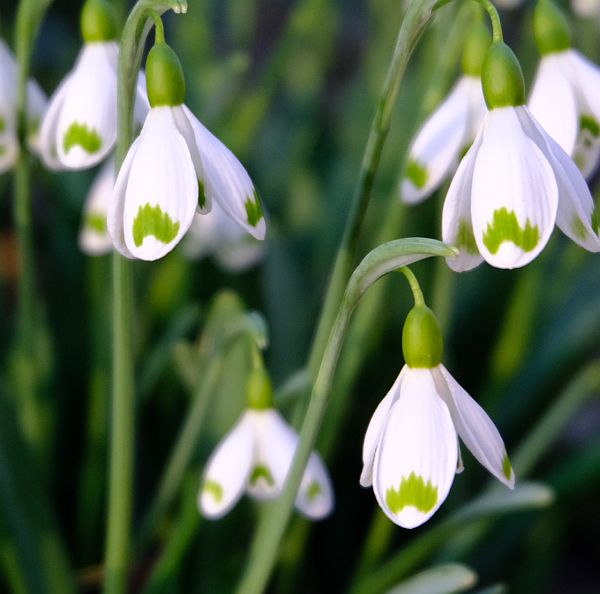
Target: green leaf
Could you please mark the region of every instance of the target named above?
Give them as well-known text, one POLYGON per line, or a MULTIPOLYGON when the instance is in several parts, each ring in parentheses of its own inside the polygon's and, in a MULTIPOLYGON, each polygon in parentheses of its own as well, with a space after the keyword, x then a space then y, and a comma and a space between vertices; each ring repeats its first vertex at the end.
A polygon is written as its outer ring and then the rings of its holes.
POLYGON ((474 586, 477 580, 477 576, 469 567, 459 564, 445 564, 428 569, 414 576, 388 591, 387 594, 451 594, 464 591, 474 586))

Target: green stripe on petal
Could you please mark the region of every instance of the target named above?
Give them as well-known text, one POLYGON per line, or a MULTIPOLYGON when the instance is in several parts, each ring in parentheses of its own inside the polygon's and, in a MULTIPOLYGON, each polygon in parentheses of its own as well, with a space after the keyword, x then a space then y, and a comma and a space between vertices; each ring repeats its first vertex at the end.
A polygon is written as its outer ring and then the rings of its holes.
POLYGON ((252 471, 250 478, 250 484, 255 485, 262 478, 268 485, 272 487, 275 483, 270 470, 264 465, 256 465, 252 471))
POLYGON ((403 478, 398 489, 390 488, 386 491, 386 502, 392 513, 397 514, 404 508, 410 506, 414 507, 423 513, 427 513, 434 508, 438 500, 438 489, 429 481, 426 483, 423 478, 412 472, 408 478, 403 478))
POLYGON ((502 465, 502 471, 507 480, 511 481, 510 480, 512 476, 513 471, 511 463, 509 459, 508 455, 505 455, 502 465))
POLYGON ((503 242, 511 242, 525 252, 530 252, 537 246, 540 240, 540 234, 539 227, 532 225, 528 218, 523 229, 519 223, 515 212, 503 207, 493 212, 493 221, 488 226, 483 236, 483 242, 491 254, 496 254, 503 242))
POLYGON ((416 188, 421 189, 425 186, 428 178, 428 173, 427 168, 415 160, 411 159, 408 163, 406 172, 406 176, 413 184, 416 188))
POLYGON ((256 190, 252 197, 248 197, 245 203, 245 207, 247 215, 247 219, 250 226, 256 227, 258 223, 264 215, 262 209, 256 190))
POLYGON ((596 119, 592 116, 588 115, 582 115, 580 118, 580 129, 588 131, 592 136, 596 137, 600 137, 600 125, 596 119))
POLYGON ((92 230, 99 234, 104 235, 107 231, 107 218, 105 214, 96 212, 90 212, 86 214, 84 226, 88 229, 92 230))
POLYGON ((87 153, 92 154, 98 152, 102 146, 102 141, 98 133, 94 130, 89 128, 84 124, 74 122, 69 127, 64 136, 63 142, 63 146, 65 153, 69 152, 72 147, 79 146, 84 149, 87 153))
POLYGON ((222 485, 216 481, 207 478, 203 486, 203 492, 211 495, 215 501, 215 502, 219 503, 223 500, 224 493, 222 485))
POLYGON ((167 244, 174 240, 179 230, 180 226, 180 222, 174 222, 167 213, 163 212, 159 205, 153 207, 148 203, 144 206, 139 208, 133 224, 133 238, 136 246, 140 247, 146 237, 153 236, 163 244, 167 244))
POLYGON ((469 221, 461 219, 455 241, 456 247, 469 254, 479 254, 479 252, 475 239, 472 227, 469 221))
POLYGON ((200 209, 204 209, 206 205, 206 200, 205 187, 203 182, 199 179, 198 180, 198 205, 200 209))
POLYGON ((306 496, 309 501, 312 501, 322 493, 322 488, 320 484, 316 481, 313 481, 308 487, 306 496))

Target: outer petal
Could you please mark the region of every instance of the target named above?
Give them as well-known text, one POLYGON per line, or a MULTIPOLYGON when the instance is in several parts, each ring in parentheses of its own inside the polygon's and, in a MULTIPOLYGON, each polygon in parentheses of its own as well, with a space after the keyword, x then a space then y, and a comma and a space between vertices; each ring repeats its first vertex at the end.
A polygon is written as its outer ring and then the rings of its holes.
POLYGON ((257 239, 264 239, 266 231, 266 225, 260 200, 251 180, 244 168, 231 151, 203 126, 185 105, 184 110, 193 129, 201 159, 204 173, 204 188, 207 199, 213 199, 219 203, 225 212, 257 239))
POLYGON ((226 514, 238 501, 245 489, 252 467, 255 446, 254 437, 254 430, 251 417, 251 411, 247 411, 233 429, 225 436, 211 456, 205 469, 198 497, 198 506, 201 512, 206 516, 213 519, 219 518, 226 514))
POLYGON ((334 500, 333 489, 329 475, 325 466, 321 458, 318 454, 314 453, 310 456, 301 484, 296 500, 296 506, 302 514, 311 519, 321 519, 327 516, 332 512, 334 505, 334 500))
POLYGON ((181 239, 191 224, 197 203, 198 185, 192 161, 185 141, 176 128, 170 107, 158 107, 151 110, 144 125, 135 157, 132 161, 125 193, 123 216, 124 241, 127 249, 134 257, 146 260, 155 260, 170 252, 181 239))
POLYGON ((600 12, 600 0, 571 0, 570 4, 573 11, 576 16, 583 18, 587 18, 597 16, 600 12))
POLYGON ((58 158, 57 147, 57 134, 58 122, 63 109, 64 103, 70 87, 72 79, 72 73, 64 78, 50 99, 49 104, 42 121, 38 143, 38 149, 44 163, 49 168, 55 170, 65 169, 65 167, 58 158))
POLYGON ((473 144, 462 160, 450 185, 444 204, 442 218, 442 240, 457 247, 460 251, 458 256, 451 258, 445 258, 448 265, 457 272, 467 271, 477 266, 483 261, 474 238, 471 217, 471 198, 474 169, 478 151, 482 141, 481 132, 476 138, 473 144))
POLYGON ((248 411, 253 417, 256 445, 255 465, 251 472, 248 487, 249 494, 260 499, 268 499, 276 497, 280 494, 292 461, 298 441, 298 435, 284 420, 276 410, 272 409, 261 411, 248 411))
POLYGON ((116 67, 118 56, 118 45, 114 42, 98 43, 85 44, 76 64, 58 121, 56 138, 58 158, 67 168, 78 169, 90 167, 101 161, 113 147, 116 139, 117 89, 116 67))
POLYGON ((391 407, 398 398, 403 377, 408 367, 404 366, 394 383, 386 395, 381 401, 377 407, 369 423, 363 444, 362 459, 363 457, 363 467, 360 479, 361 486, 368 487, 372 486, 373 474, 373 468, 376 452, 379 445, 383 430, 387 421, 391 407))
POLYGON ((540 148, 550 163, 555 173, 559 192, 559 199, 556 223, 563 232, 574 241, 583 247, 593 252, 600 252, 600 239, 598 235, 598 224, 594 216, 594 202, 589 189, 581 173, 573 161, 552 138, 551 139, 529 114, 523 111, 518 114, 524 131, 540 148))
POLYGON ((456 433, 447 406, 438 394, 431 370, 408 368, 402 383, 399 397, 390 410, 388 421, 384 427, 376 457, 373 473, 374 491, 379 504, 391 520, 400 526, 412 528, 424 523, 438 508, 445 499, 452 483, 457 466, 458 449, 456 433))
POLYGON ((79 237, 80 249, 86 254, 92 256, 99 256, 110 252, 114 246, 107 228, 107 213, 115 182, 115 162, 111 157, 102 167, 99 173, 94 180, 86 198, 83 215, 83 221, 79 237))
POLYGON ((535 258, 541 251, 547 242, 554 226, 558 203, 558 191, 554 172, 539 148, 523 131, 516 113, 526 111, 524 107, 503 107, 490 111, 485 125, 483 140, 479 149, 473 174, 472 199, 471 208, 473 229, 477 245, 484 259, 492 265, 501 268, 513 268, 523 266, 535 258))
POLYGON ((456 381, 442 364, 432 372, 439 392, 444 399, 448 407, 455 427, 461 439, 480 463, 502 482, 511 488, 514 487, 515 477, 502 439, 494 424, 482 408, 456 381))
POLYGON ((528 105, 531 112, 546 131, 569 155, 573 154, 579 127, 579 117, 574 90, 569 79, 563 71, 570 66, 564 62, 564 52, 559 52, 542 57, 533 85, 528 105))
POLYGON ((435 191, 448 175, 458 159, 460 152, 471 140, 467 138, 469 130, 469 90, 470 78, 461 77, 448 96, 426 121, 419 131, 410 150, 406 174, 401 186, 401 197, 404 202, 412 204, 422 201, 435 191))

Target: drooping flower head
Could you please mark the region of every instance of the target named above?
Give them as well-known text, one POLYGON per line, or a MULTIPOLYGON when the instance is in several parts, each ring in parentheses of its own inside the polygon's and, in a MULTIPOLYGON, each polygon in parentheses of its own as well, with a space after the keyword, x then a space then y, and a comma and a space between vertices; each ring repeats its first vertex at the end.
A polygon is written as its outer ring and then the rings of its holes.
POLYGON ((556 6, 549 0, 539 0, 534 13, 534 28, 536 43, 542 57, 535 77, 529 102, 529 109, 544 129, 578 165, 585 177, 589 177, 597 167, 600 156, 600 68, 588 60, 572 47, 570 31, 565 18, 556 6))
POLYGON ((455 171, 461 154, 468 149, 480 128, 486 112, 481 86, 480 77, 483 58, 491 40, 487 27, 479 20, 470 30, 466 40, 463 53, 462 68, 463 73, 446 98, 424 123, 417 134, 410 148, 406 171, 401 186, 400 194, 403 201, 410 204, 415 204, 427 198, 455 171))
POLYGON ((581 174, 571 159, 537 122, 524 104, 525 94, 522 72, 516 57, 506 44, 497 40, 488 50, 482 72, 482 85, 488 110, 483 127, 460 164, 449 189, 444 205, 442 221, 442 239, 462 250, 459 256, 447 261, 457 271, 472 269, 484 259, 491 265, 501 268, 521 267, 532 261, 545 246, 556 222, 565 234, 590 251, 600 251, 600 242, 593 213, 594 207, 589 190, 581 174))
MULTIPOLYGON (((117 131, 117 79, 118 51, 116 20, 110 5, 104 0, 86 0, 81 15, 81 30, 84 43, 73 69, 63 80, 51 98, 49 107, 43 121, 40 136, 42 156, 46 165, 54 169, 84 169, 94 166, 104 159, 115 146, 117 131)), ((143 80, 139 81, 136 98, 135 119, 140 122, 147 109, 143 80)))
MULTIPOLYGON (((280 495, 292 462, 298 442, 298 435, 285 421, 273 406, 271 385, 264 371, 255 369, 250 376, 248 384, 248 407, 234 427, 221 441, 211 456, 204 472, 198 497, 198 505, 202 514, 213 519, 220 518, 231 510, 245 492, 256 499, 265 500, 276 498, 280 495)), ((311 519, 321 519, 330 514, 333 508, 333 489, 326 469, 318 454, 312 453, 308 463, 296 499, 296 506, 302 514, 311 519)))
POLYGON ((439 325, 432 311, 423 303, 417 303, 408 315, 404 325, 402 341, 405 364, 395 382, 374 413, 366 433, 363 448, 363 468, 359 483, 364 487, 372 486, 377 500, 385 514, 395 523, 406 528, 414 528, 428 520, 445 500, 457 472, 462 470, 458 436, 479 462, 508 487, 513 488, 515 477, 502 440, 495 426, 486 413, 456 381, 442 364, 443 342, 439 325))
MULTIPOLYGON (((4 40, 0 39, 0 175, 13 167, 19 153, 19 146, 17 134, 17 98, 18 68, 15 58, 4 40)), ((27 138, 28 144, 35 152, 39 152, 39 131, 40 123, 47 106, 47 98, 37 83, 32 79, 27 82, 27 138)))
POLYGON ((146 65, 147 90, 150 108, 139 137, 132 144, 119 172, 109 210, 108 225, 116 249, 126 257, 153 260, 161 258, 174 248, 188 230, 197 211, 204 214, 210 212, 213 200, 217 201, 224 211, 257 239, 264 239, 266 226, 260 201, 248 174, 233 154, 198 121, 184 104, 185 96, 185 83, 182 69, 177 54, 165 43, 161 27, 157 32, 156 43, 149 53, 146 65))

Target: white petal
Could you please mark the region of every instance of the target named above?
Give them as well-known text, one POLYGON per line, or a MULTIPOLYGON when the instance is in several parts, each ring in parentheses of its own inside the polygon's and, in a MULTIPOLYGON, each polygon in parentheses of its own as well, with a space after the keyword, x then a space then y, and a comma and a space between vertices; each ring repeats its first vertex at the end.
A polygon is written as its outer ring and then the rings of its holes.
POLYGON ((127 184, 123 212, 123 233, 127 250, 135 257, 145 260, 155 260, 162 257, 174 248, 191 225, 198 197, 198 183, 186 142, 177 129, 171 111, 171 107, 158 107, 151 110, 145 122, 135 156, 132 161, 127 184))
POLYGON ((146 118, 150 109, 149 101, 147 95, 146 78, 144 72, 140 71, 138 77, 136 89, 134 108, 134 121, 140 125, 142 125, 146 118))
POLYGON ((311 519, 321 519, 327 516, 333 511, 334 501, 333 489, 329 475, 325 466, 320 456, 316 453, 312 453, 309 459, 300 487, 296 500, 296 506, 302 514, 311 519))
POLYGON ((116 139, 117 117, 117 85, 116 66, 118 58, 118 45, 114 42, 85 44, 71 76, 71 82, 58 120, 56 142, 58 158, 67 168, 78 169, 90 167, 100 162, 113 147, 116 139))
POLYGON ((15 165, 19 152, 19 145, 14 130, 7 130, 2 134, 0 136, 0 175, 11 169, 15 165))
POLYGON ((480 253, 489 264, 501 268, 513 268, 526 265, 539 254, 547 242, 554 226, 558 203, 558 190, 554 172, 539 148, 524 132, 517 116, 518 112, 528 113, 525 107, 505 107, 490 110, 484 129, 483 140, 479 149, 473 174, 472 199, 471 206, 473 230, 480 253))
POLYGON ((573 161, 552 138, 550 138, 536 122, 524 112, 518 114, 524 130, 539 147, 551 164, 556 176, 559 194, 559 199, 556 223, 563 232, 574 241, 583 247, 593 252, 600 252, 600 240, 597 227, 594 228, 593 218, 594 212, 594 202, 588 187, 581 173, 573 161))
POLYGON ((59 118, 62 112, 64 103, 70 87, 72 75, 67 75, 60 84, 50 99, 49 104, 42 121, 38 143, 38 150, 46 167, 53 170, 65 169, 65 167, 58 158, 57 143, 57 131, 59 118))
POLYGON ((571 84, 575 90, 580 107, 579 111, 583 114, 588 114, 594 117, 596 122, 600 124, 600 68, 576 50, 571 49, 564 52, 565 58, 565 71, 571 76, 571 84))
POLYGON ((579 17, 583 18, 587 18, 597 16, 600 12, 600 0, 571 0, 571 7, 574 13, 579 17))
POLYGON ((111 157, 102 167, 92 184, 86 198, 83 214, 83 221, 79 237, 80 249, 86 254, 92 256, 98 256, 109 253, 113 247, 113 243, 107 228, 107 213, 115 182, 115 162, 111 157))
POLYGON ((273 409, 249 411, 252 415, 255 434, 256 446, 255 464, 251 472, 248 487, 249 494, 260 499, 268 499, 276 497, 280 494, 292 461, 298 441, 298 434, 288 425, 277 411, 273 409))
POLYGON ((455 271, 460 272, 469 270, 477 266, 483 261, 474 238, 471 219, 471 197, 474 166, 482 139, 482 134, 478 134, 473 144, 462 160, 452 181, 444 202, 442 218, 442 241, 455 246, 461 251, 458 256, 446 259, 447 264, 455 271))
MULTIPOLYGON (((581 127, 572 157, 585 179, 590 179, 595 172, 600 161, 600 136, 598 133, 600 127, 597 128, 593 120, 585 121, 584 127, 581 127)), ((589 117, 583 115, 581 119, 589 117)))
POLYGON ((574 91, 570 80, 563 71, 570 66, 564 60, 563 52, 546 55, 541 59, 533 85, 528 105, 530 111, 544 129, 569 155, 573 154, 579 126, 579 116, 574 91))
POLYGON ((225 436, 211 456, 204 473, 198 497, 198 507, 205 516, 214 519, 222 517, 235 505, 245 490, 252 467, 255 446, 254 441, 254 431, 249 413, 247 411, 232 430, 225 436))
POLYGON ((361 486, 366 487, 370 487, 372 483, 373 466, 377 448, 380 442, 383 429, 387 421, 390 409, 399 396, 402 378, 407 368, 404 366, 389 391, 379 404, 370 420, 365 436, 362 453, 363 467, 361 474, 360 481, 361 486))
POLYGON ((448 406, 455 427, 461 439, 480 463, 502 482, 511 488, 514 487, 515 477, 502 439, 496 427, 484 410, 456 381, 442 364, 432 371, 439 391, 448 406))
POLYGON ((402 383, 399 397, 390 410, 388 421, 384 428, 376 455, 373 476, 374 491, 379 504, 390 519, 401 527, 412 528, 424 523, 438 508, 445 499, 452 483, 457 466, 457 436, 447 406, 437 392, 431 370, 408 368, 402 383))
POLYGON ((468 138, 470 121, 469 116, 470 105, 469 98, 469 87, 472 77, 461 77, 448 96, 426 121, 419 131, 409 152, 407 171, 402 183, 401 197, 404 202, 414 204, 423 200, 437 189, 455 166, 461 150, 473 140, 468 138))
POLYGON ((207 199, 218 201, 224 211, 256 238, 261 240, 265 238, 266 226, 262 206, 249 176, 245 169, 229 149, 207 130, 184 105, 184 110, 193 129, 201 159, 204 173, 204 188, 207 199))

